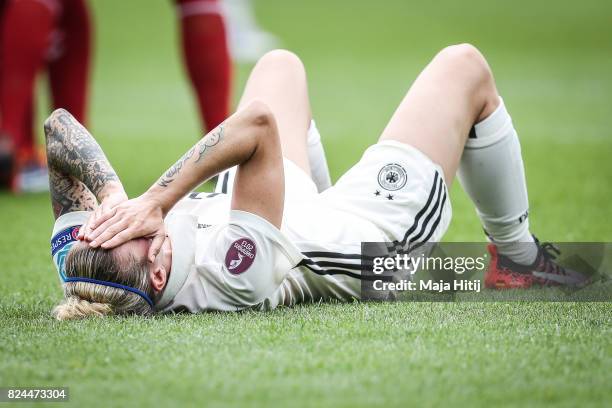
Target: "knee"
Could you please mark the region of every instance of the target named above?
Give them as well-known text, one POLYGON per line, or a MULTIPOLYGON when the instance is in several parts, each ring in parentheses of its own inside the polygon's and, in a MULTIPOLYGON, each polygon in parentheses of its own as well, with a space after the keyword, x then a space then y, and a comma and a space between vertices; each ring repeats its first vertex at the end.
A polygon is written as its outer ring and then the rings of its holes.
POLYGON ((277 67, 284 70, 288 70, 300 73, 304 73, 304 66, 300 58, 294 53, 290 51, 282 49, 275 49, 264 54, 258 61, 258 65, 264 65, 277 67))
POLYGON ((437 58, 447 65, 448 69, 457 74, 475 81, 479 84, 487 83, 491 83, 493 79, 491 70, 485 58, 479 50, 474 46, 470 44, 465 43, 463 44, 452 45, 443 49, 438 53, 437 58))

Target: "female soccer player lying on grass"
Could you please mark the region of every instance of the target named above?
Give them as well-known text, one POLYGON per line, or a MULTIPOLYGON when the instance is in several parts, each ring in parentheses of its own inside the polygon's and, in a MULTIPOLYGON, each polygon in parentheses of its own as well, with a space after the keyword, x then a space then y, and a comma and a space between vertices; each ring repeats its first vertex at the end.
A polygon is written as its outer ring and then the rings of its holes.
POLYGON ((320 138, 311 119, 305 72, 300 60, 288 51, 272 51, 262 58, 251 73, 237 112, 188 150, 146 193, 129 201, 117 176, 93 137, 66 110, 56 110, 45 123, 53 207, 56 219, 52 241, 52 255, 63 283, 65 300, 53 310, 58 320, 109 314, 148 314, 161 311, 233 311, 249 308, 265 309, 329 299, 347 300, 360 297, 360 242, 392 242, 398 251, 426 241, 440 241, 452 217, 447 188, 456 174, 474 202, 490 241, 492 260, 484 280, 488 288, 528 288, 535 284, 580 285, 582 278, 556 265, 529 232, 527 192, 518 138, 484 57, 471 45, 457 45, 443 49, 417 78, 379 139, 335 185, 331 186, 320 138), (219 173, 218 193, 190 193, 197 185, 219 173))

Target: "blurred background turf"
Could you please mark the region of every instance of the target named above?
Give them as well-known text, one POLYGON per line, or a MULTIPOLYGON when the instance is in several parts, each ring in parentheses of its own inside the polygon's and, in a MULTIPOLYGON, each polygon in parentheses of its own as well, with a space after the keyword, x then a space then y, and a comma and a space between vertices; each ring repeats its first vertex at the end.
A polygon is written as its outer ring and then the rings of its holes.
MULTIPOLYGON (((318 0, 300 1, 256 0, 259 23, 282 39, 284 46, 302 56, 309 76, 313 113, 322 134, 334 180, 356 162, 367 145, 373 144, 416 75, 440 48, 453 43, 470 42, 480 48, 491 64, 522 141, 530 194, 532 230, 544 240, 569 241, 612 240, 612 131, 612 1, 584 0, 579 2, 539 1, 488 1, 318 0)), ((201 135, 199 121, 179 57, 175 13, 169 0, 93 0, 96 40, 90 126, 133 197, 143 191, 201 135)), ((0 254, 3 264, 0 281, 0 356, 0 386, 71 378, 70 366, 84 378, 93 396, 104 396, 87 375, 104 375, 104 367, 116 362, 107 332, 101 332, 91 323, 73 326, 68 332, 84 340, 72 342, 60 327, 49 321, 48 311, 61 295, 47 249, 53 221, 47 194, 19 197, 0 193, 0 254), (64 343, 73 353, 68 362, 56 354, 64 343), (100 337, 105 351, 90 346, 100 337), (47 335, 52 346, 44 349, 47 335), (54 375, 57 364, 64 370, 54 375)), ((579 361, 569 366, 585 384, 579 396, 589 400, 589 381, 596 387, 609 376, 609 306, 577 307, 565 322, 565 311, 548 304, 541 308, 556 314, 557 326, 571 331, 567 336, 554 337, 554 329, 538 327, 538 310, 531 321, 561 353, 582 352, 595 371, 579 361), (593 345, 562 347, 568 337, 585 345, 583 336, 570 328, 592 335, 593 345), (576 322, 596 322, 587 329, 576 322)), ((281 325, 301 319, 324 319, 309 347, 333 354, 325 342, 326 331, 344 323, 325 320, 330 310, 341 319, 364 318, 369 308, 348 308, 348 315, 334 309, 300 311, 280 318, 276 332, 282 337, 281 325)), ((452 192, 454 215, 446 240, 482 240, 481 230, 472 208, 457 183, 452 192)), ((179 327, 171 339, 189 352, 195 321, 220 329, 215 340, 243 327, 249 316, 222 319, 206 318, 185 323, 181 338, 179 327)), ((140 326, 164 328, 172 322, 156 320, 150 323, 111 323, 101 326, 120 335, 126 324, 128 339, 119 341, 128 349, 141 347, 140 326)), ((501 317, 514 314, 503 326, 504 346, 530 335, 518 308, 499 312, 501 317), (527 330, 516 339, 515 326, 527 330)), ((550 401, 555 402, 554 392, 564 387, 573 375, 544 358, 544 374, 553 375, 550 401)), ((371 320, 362 326, 346 323, 345 336, 332 341, 350 341, 353 332, 377 336, 377 324, 371 320)), ((478 312, 474 311, 469 330, 454 344, 459 348, 479 339, 478 312)), ((475 380, 488 364, 485 358, 479 365, 455 366, 455 371, 475 380)), ((281 357, 271 360, 281 365, 290 363, 296 342, 289 339, 287 348, 277 343, 281 357)), ((238 98, 250 66, 237 67, 234 94, 238 98)), ((448 379, 441 362, 422 386, 448 379)), ((374 372, 392 364, 389 357, 364 362, 374 372)), ((367 358, 356 339, 344 356, 367 358)), ((478 389, 469 389, 470 394, 448 394, 476 405, 478 389)), ((452 317, 452 306, 432 305, 442 319, 452 317)), ((133 355, 124 366, 144 378, 133 355)), ((529 367, 509 365, 502 373, 527 372, 529 367)), ((38 100, 41 128, 48 101, 38 100)), ((423 371, 436 359, 433 355, 416 365, 423 371)), ((432 334, 438 322, 426 320, 424 332, 432 334)), ((256 357, 266 359, 265 347, 256 342, 256 357)), ((269 326, 265 318, 257 317, 257 327, 264 332, 269 326)), ((539 345, 531 343, 527 356, 537 356, 539 345)), ((322 392, 319 401, 343 402, 322 392)), ((195 373, 204 368, 179 359, 195 373)), ((269 401, 273 391, 267 389, 258 401, 269 401)), ((224 365, 212 356, 207 359, 219 370, 224 365)), ((421 403, 450 402, 438 396, 421 403)), ((360 386, 346 377, 343 388, 360 386)), ((491 391, 505 395, 503 382, 491 391)), ((396 333, 378 341, 399 341, 396 333)), ((183 384, 186 396, 196 384, 183 384)), ((401 366, 394 366, 390 373, 402 375, 401 366)), ((359 391, 347 401, 359 402, 359 391)), ((378 317, 385 316, 384 309, 375 309, 378 317)), ((169 374, 181 372, 171 364, 169 374)), ((496 326, 493 312, 488 325, 496 326)), ((250 352, 243 343, 238 352, 250 352)), ((436 353, 431 344, 423 350, 436 353)), ((288 397, 291 389, 285 389, 281 395, 288 397)), ((297 327, 287 335, 299 335, 297 327)), ((88 403, 103 402, 82 397, 88 403)), ((385 398, 361 401, 385 402, 385 398)), ((155 368, 165 367, 160 359, 155 368)), ((155 391, 146 398, 154 401, 155 391)))

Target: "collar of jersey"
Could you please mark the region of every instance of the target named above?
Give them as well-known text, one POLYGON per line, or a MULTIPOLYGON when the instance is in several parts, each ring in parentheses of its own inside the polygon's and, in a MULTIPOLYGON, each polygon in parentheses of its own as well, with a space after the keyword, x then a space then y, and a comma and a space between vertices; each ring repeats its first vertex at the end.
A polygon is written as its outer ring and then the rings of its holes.
POLYGON ((160 310, 169 305, 184 284, 194 263, 195 239, 197 220, 194 215, 171 213, 167 216, 165 221, 172 247, 172 260, 170 274, 168 281, 161 298, 156 305, 156 309, 160 310))

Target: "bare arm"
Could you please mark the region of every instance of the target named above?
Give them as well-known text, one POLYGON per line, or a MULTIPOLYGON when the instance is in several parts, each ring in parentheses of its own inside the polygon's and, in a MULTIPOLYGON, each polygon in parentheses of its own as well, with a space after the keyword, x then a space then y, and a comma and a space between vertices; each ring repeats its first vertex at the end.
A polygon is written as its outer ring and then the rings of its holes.
MULTIPOLYGON (((136 237, 155 235, 157 238, 161 232, 163 218, 178 201, 198 185, 222 171, 235 165, 239 166, 232 199, 232 209, 247 211, 259 215, 278 227, 281 223, 284 203, 284 179, 281 147, 274 117, 266 105, 259 101, 255 101, 233 115, 193 146, 141 196, 117 207, 91 227, 95 230, 86 237, 94 247, 100 245, 106 248, 111 248, 136 237)), ((151 245, 155 254, 156 245, 151 245)))
POLYGON ((260 102, 253 102, 243 110, 235 114, 208 134, 180 158, 145 194, 159 203, 165 216, 175 203, 200 184, 222 171, 235 165, 239 166, 232 203, 232 208, 256 213, 276 225, 280 227, 284 193, 284 183, 280 143, 274 119, 266 106, 260 102))
POLYGON ((95 210, 100 202, 112 195, 125 196, 123 188, 115 172, 105 156, 102 150, 91 134, 66 110, 58 109, 49 116, 44 125, 51 197, 54 214, 56 219, 63 214, 74 211, 83 210, 95 210))

